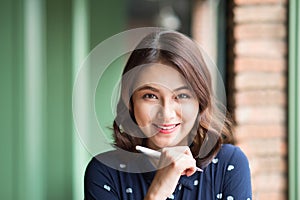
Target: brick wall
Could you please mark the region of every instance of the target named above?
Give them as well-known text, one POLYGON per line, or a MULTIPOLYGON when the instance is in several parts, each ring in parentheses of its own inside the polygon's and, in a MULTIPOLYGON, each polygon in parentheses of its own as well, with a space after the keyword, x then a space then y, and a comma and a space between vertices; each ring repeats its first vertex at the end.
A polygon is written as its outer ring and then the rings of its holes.
POLYGON ((286 109, 287 87, 286 83, 287 55, 287 2, 284 0, 234 0, 233 9, 233 62, 232 73, 234 79, 232 89, 234 114, 236 123, 236 134, 238 143, 247 155, 249 159, 252 173, 253 199, 262 200, 268 200, 287 199, 287 150, 286 109))
MULTIPOLYGON (((227 6, 226 10, 227 14, 227 48, 226 52, 227 56, 227 77, 226 84, 228 104, 228 109, 233 115, 236 123, 235 132, 237 139, 237 145, 241 147, 249 159, 252 176, 253 200, 283 200, 287 198, 287 89, 287 0, 226 0, 227 6)), ((216 45, 212 39, 217 30, 214 24, 216 19, 212 19, 214 8, 213 0, 195 0, 193 17, 192 30, 193 36, 213 57, 216 50, 216 45)))

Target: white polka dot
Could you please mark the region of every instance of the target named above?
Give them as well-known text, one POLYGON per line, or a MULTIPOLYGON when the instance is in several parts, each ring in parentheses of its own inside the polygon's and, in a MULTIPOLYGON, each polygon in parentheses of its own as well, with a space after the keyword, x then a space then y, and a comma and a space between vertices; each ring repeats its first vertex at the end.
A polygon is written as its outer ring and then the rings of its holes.
POLYGON ((229 196, 228 195, 227 200, 234 200, 233 196, 229 196))
POLYGON ((178 187, 178 190, 181 190, 182 189, 182 185, 181 183, 178 187))
POLYGON ((110 191, 111 190, 110 186, 106 185, 104 185, 104 189, 107 189, 105 190, 110 191))
POLYGON ((247 198, 247 200, 252 200, 249 198, 247 198))
POLYGON ((125 168, 127 166, 124 164, 120 164, 120 168, 125 168))
POLYGON ((217 199, 222 199, 222 193, 218 193, 220 194, 217 194, 217 199))
POLYGON ((133 192, 132 188, 127 188, 126 191, 126 193, 133 193, 133 192))
POLYGON ((228 171, 230 171, 234 169, 234 166, 233 165, 229 165, 227 168, 228 171))
POLYGON ((219 163, 218 162, 218 158, 215 158, 211 161, 215 164, 219 163))
POLYGON ((198 180, 194 180, 194 186, 198 185, 199 181, 198 180))
POLYGON ((169 196, 168 199, 174 199, 175 198, 173 194, 169 196))

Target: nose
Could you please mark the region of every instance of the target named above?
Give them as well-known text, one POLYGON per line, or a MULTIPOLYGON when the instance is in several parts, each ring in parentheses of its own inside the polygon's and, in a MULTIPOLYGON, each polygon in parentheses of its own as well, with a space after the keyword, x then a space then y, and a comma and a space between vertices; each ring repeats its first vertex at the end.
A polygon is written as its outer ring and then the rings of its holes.
POLYGON ((171 122, 171 120, 175 118, 177 114, 178 110, 176 103, 172 102, 168 102, 170 101, 163 103, 160 107, 160 108, 158 112, 158 118, 163 121, 166 122, 171 122))

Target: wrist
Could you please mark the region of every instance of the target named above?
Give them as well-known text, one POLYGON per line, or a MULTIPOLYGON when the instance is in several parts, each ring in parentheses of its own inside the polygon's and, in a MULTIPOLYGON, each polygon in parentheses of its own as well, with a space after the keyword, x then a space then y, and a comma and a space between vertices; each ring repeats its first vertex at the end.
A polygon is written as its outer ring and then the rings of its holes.
POLYGON ((159 185, 158 183, 154 184, 152 183, 149 188, 147 193, 144 199, 145 200, 163 200, 167 199, 167 194, 166 196, 165 191, 162 191, 160 186, 157 185, 159 185))
POLYGON ((159 193, 148 192, 145 197, 144 200, 164 200, 167 198, 162 195, 157 194, 159 193))

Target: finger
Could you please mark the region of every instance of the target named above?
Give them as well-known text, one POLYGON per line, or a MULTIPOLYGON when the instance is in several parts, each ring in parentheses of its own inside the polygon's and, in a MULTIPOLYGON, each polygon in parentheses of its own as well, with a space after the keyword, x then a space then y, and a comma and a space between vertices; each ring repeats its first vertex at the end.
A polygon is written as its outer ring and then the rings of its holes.
POLYGON ((189 147, 187 145, 184 150, 184 154, 188 155, 193 156, 189 147))
POLYGON ((194 160, 191 156, 183 154, 182 154, 181 158, 176 161, 176 165, 179 170, 180 168, 180 171, 181 175, 185 175, 189 176, 193 174, 197 171, 196 167, 196 163, 195 158, 194 160))
POLYGON ((189 176, 193 175, 196 171, 196 167, 191 167, 193 168, 189 168, 185 171, 185 175, 189 177, 189 176))
POLYGON ((196 161, 193 159, 191 159, 185 162, 188 164, 186 168, 185 173, 186 176, 190 176, 192 175, 197 171, 196 166, 196 161))
POLYGON ((192 155, 191 151, 190 151, 189 147, 185 146, 178 146, 176 147, 171 147, 163 148, 159 166, 167 166, 170 164, 182 175, 187 175, 189 176, 195 173, 196 169, 196 162, 192 155))

